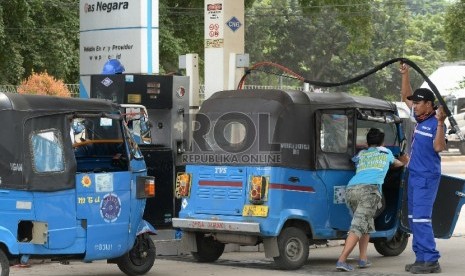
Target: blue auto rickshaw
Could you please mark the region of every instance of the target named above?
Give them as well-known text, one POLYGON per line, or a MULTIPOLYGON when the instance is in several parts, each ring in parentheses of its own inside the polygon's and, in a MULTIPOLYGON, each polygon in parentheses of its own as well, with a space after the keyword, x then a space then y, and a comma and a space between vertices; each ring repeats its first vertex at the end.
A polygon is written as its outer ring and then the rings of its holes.
MULTIPOLYGON (((176 196, 181 199, 181 210, 178 218, 173 218, 173 226, 183 230, 183 241, 195 259, 201 262, 214 262, 221 256, 226 244, 249 245, 263 244, 266 257, 272 258, 280 269, 298 269, 308 261, 309 245, 324 244, 330 240, 342 240, 346 238, 352 218, 345 202, 345 190, 348 182, 355 173, 355 167, 351 159, 358 151, 366 147, 366 135, 369 128, 379 128, 385 133, 385 145, 397 156, 411 145, 405 131, 412 128, 409 118, 401 119, 394 103, 370 97, 351 95, 347 93, 313 93, 298 91, 247 89, 217 92, 204 102, 194 118, 195 126, 191 150, 184 153, 182 158, 186 165, 186 171, 177 175, 176 184, 176 196)), ((383 202, 379 207, 375 221, 376 232, 371 235, 371 240, 377 252, 384 256, 397 256, 405 250, 409 237, 408 221, 405 202, 408 170, 392 169, 387 173, 383 186, 383 202)), ((438 192, 433 214, 433 228, 437 238, 449 238, 455 226, 460 209, 464 202, 465 180, 443 175, 438 192)))
POLYGON ((146 198, 155 196, 155 178, 147 176, 143 157, 124 122, 117 105, 106 100, 62 98, 46 96, 0 93, 0 154, 0 254, 1 276, 9 275, 9 266, 18 262, 26 263, 29 258, 51 258, 59 260, 81 260, 86 262, 105 259, 110 263, 116 263, 122 272, 128 275, 143 275, 151 269, 155 260, 155 246, 150 236, 156 230, 142 219, 146 198))

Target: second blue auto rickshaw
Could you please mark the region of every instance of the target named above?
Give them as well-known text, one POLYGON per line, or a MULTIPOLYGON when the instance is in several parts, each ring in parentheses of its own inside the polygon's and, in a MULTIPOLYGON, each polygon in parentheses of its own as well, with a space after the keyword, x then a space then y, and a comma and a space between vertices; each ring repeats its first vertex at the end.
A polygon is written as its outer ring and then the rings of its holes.
POLYGON ((125 124, 120 112, 120 107, 106 100, 61 98, 57 97, 0 93, 0 154, 0 254, 1 276, 9 275, 9 266, 16 263, 26 263, 31 258, 51 258, 57 260, 80 260, 88 262, 105 259, 110 263, 116 263, 122 272, 128 275, 143 275, 151 269, 155 260, 155 246, 149 235, 155 233, 155 229, 142 219, 146 198, 155 196, 155 179, 148 176, 143 156, 125 124))

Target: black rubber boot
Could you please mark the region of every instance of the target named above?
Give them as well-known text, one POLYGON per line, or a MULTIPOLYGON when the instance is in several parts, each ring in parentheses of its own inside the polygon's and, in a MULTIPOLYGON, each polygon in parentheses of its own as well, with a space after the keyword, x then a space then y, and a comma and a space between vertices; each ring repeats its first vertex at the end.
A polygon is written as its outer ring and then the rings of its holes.
POLYGON ((422 274, 435 273, 439 273, 441 272, 441 268, 439 262, 437 261, 435 262, 425 262, 417 265, 413 265, 410 269, 410 272, 414 274, 422 274))
POLYGON ((416 262, 409 264, 405 265, 405 271, 410 272, 411 267, 413 266, 422 264, 423 262, 414 261, 416 262))

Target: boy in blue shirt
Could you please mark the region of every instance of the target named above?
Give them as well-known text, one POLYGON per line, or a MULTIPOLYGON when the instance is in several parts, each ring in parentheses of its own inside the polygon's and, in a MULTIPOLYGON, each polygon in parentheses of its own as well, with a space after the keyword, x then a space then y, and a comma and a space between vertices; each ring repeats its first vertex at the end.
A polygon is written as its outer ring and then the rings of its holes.
POLYGON ((352 159, 356 164, 356 173, 348 183, 346 191, 346 203, 353 213, 353 217, 348 235, 346 239, 344 248, 337 262, 336 267, 338 271, 353 271, 354 267, 346 263, 348 257, 358 242, 359 244, 359 255, 358 268, 365 268, 371 265, 367 258, 367 249, 370 237, 370 233, 375 231, 374 222, 374 216, 381 198, 382 189, 381 188, 388 170, 391 167, 400 167, 408 162, 408 156, 404 155, 398 158, 402 160, 397 160, 389 149, 382 147, 384 140, 384 133, 380 130, 376 128, 371 128, 367 134, 367 139, 368 149, 362 150, 352 159))

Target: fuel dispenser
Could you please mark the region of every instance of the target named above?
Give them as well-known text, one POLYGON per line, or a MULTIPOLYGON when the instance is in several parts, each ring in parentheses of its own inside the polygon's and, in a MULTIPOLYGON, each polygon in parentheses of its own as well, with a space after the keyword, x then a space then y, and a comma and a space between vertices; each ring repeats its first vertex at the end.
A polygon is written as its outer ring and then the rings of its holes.
POLYGON ((149 176, 154 176, 157 187, 156 196, 147 200, 146 206, 143 218, 159 229, 171 227, 172 218, 177 217, 180 207, 180 202, 173 194, 174 190, 175 176, 178 171, 184 171, 184 166, 181 165, 181 154, 186 150, 189 131, 188 115, 189 111, 189 77, 184 76, 125 74, 114 74, 110 75, 91 75, 91 82, 90 97, 108 99, 120 104, 137 104, 145 106, 148 114, 152 143, 143 142, 139 144, 144 156, 149 176))

